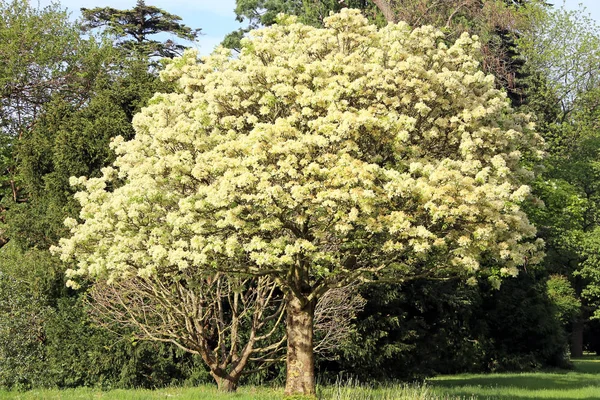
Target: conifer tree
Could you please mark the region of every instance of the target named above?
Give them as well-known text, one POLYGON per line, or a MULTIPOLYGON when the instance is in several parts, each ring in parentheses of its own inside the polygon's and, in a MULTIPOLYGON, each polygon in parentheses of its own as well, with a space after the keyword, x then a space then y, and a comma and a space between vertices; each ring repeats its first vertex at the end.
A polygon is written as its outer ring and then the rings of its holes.
POLYGON ((189 41, 195 41, 200 33, 200 29, 193 29, 181 23, 181 18, 155 6, 146 5, 144 0, 138 0, 134 8, 126 10, 121 10, 109 7, 99 7, 91 9, 82 8, 81 10, 84 21, 81 28, 85 31, 98 28, 105 28, 106 32, 116 37, 118 45, 131 54, 144 57, 163 57, 172 58, 180 55, 186 47, 171 40, 162 41, 154 40, 151 36, 161 33, 170 33, 181 39, 189 41))

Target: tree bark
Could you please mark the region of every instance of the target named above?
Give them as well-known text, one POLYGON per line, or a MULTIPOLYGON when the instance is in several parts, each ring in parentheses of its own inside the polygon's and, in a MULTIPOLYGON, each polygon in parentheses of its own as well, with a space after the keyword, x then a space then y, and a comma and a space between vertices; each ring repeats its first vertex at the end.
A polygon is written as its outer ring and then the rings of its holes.
POLYGON ((285 395, 289 396, 291 395, 316 396, 314 364, 313 340, 314 302, 305 302, 292 295, 288 298, 287 309, 286 325, 287 335, 287 369, 285 395))
POLYGON ((584 320, 578 319, 573 322, 572 328, 571 339, 571 357, 583 357, 583 340, 584 320))
POLYGON ((392 8, 389 0, 373 0, 373 2, 380 10, 383 14, 386 19, 389 23, 396 23, 396 15, 392 8))
POLYGON ((218 390, 222 392, 235 392, 237 389, 238 379, 233 378, 229 376, 220 377, 212 373, 211 373, 216 381, 217 382, 218 390))

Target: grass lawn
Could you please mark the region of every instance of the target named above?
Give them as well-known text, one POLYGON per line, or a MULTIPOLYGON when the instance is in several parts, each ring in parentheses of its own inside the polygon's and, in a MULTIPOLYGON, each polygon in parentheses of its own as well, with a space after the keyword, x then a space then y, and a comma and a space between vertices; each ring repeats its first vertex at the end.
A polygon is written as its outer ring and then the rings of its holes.
MULTIPOLYGON (((0 392, 0 400, 6 399, 17 400, 93 400, 97 399, 106 400, 155 400, 159 399, 182 400, 278 400, 283 398, 283 388, 249 387, 242 387, 234 394, 227 394, 219 393, 213 386, 203 386, 195 388, 173 388, 157 390, 115 390, 103 392, 98 390, 83 388, 64 390, 34 390, 20 393, 16 392, 0 392)), ((447 399, 447 397, 429 396, 430 389, 417 386, 391 386, 379 388, 361 387, 352 385, 339 387, 322 387, 318 389, 320 399, 359 400, 389 400, 394 399, 427 400, 447 399)))
MULTIPOLYGON (((574 361, 575 371, 555 371, 531 373, 483 374, 466 374, 436 377, 428 380, 425 386, 405 386, 397 385, 378 388, 358 387, 354 385, 321 387, 318 390, 320 399, 357 400, 470 400, 475 399, 480 400, 573 399, 600 400, 600 357, 588 357, 574 361)), ((162 399, 185 400, 269 400, 281 399, 283 390, 264 387, 241 387, 236 394, 221 394, 212 385, 194 388, 171 388, 153 391, 147 390, 116 390, 103 392, 99 390, 86 388, 67 390, 37 390, 26 392, 0 392, 0 399, 23 400, 95 400, 149 400, 162 399)))
POLYGON ((269 400, 281 399, 281 391, 267 388, 241 387, 236 394, 223 394, 218 392, 215 387, 209 385, 193 388, 172 388, 156 390, 121 390, 101 391, 96 389, 84 388, 61 390, 34 390, 20 393, 14 392, 0 392, 0 399, 23 400, 122 400, 156 400, 160 399, 179 400, 226 400, 234 399, 239 400, 262 399, 269 400))
POLYGON ((444 396, 454 396, 460 398, 472 398, 484 400, 565 399, 600 399, 600 357, 586 357, 586 358, 574 360, 575 370, 571 371, 560 370, 548 372, 526 373, 516 374, 512 373, 500 374, 466 374, 436 377, 428 380, 428 386, 432 393, 444 396))

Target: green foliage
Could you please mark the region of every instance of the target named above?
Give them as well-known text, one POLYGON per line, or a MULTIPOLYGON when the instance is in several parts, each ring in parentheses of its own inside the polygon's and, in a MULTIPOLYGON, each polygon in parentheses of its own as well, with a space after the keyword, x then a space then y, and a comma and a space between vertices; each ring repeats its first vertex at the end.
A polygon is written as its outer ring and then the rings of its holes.
POLYGON ((64 388, 68 387, 95 386, 105 388, 155 388, 183 384, 192 378, 194 383, 206 383, 210 378, 199 359, 175 350, 173 346, 148 342, 136 342, 92 325, 79 297, 60 299, 53 317, 46 325, 47 342, 45 346, 49 379, 53 386, 64 388))
POLYGON ((32 6, 29 1, 22 0, 0 1, 0 4, 0 85, 0 247, 8 241, 6 211, 16 204, 27 200, 27 195, 23 193, 17 176, 18 158, 13 152, 20 138, 35 125, 37 117, 46 103, 56 94, 60 92, 66 101, 73 103, 85 101, 87 94, 87 82, 106 66, 100 60, 104 58, 102 45, 93 39, 82 39, 76 25, 70 22, 66 13, 56 3, 41 10, 32 6))
POLYGON ((137 343, 121 339, 110 332, 93 326, 90 321, 79 296, 68 295, 58 263, 49 256, 47 251, 31 249, 24 252, 12 242, 0 249, 0 386, 18 389, 28 389, 38 387, 62 387, 97 386, 105 388, 150 387, 204 383, 210 378, 198 358, 176 351, 172 346, 145 342, 137 343))
POLYGON ((38 110, 52 94, 61 91, 67 92, 73 80, 72 76, 76 76, 81 72, 82 60, 86 58, 83 52, 87 42, 80 37, 75 25, 69 22, 67 13, 56 4, 40 9, 31 6, 29 2, 24 0, 15 0, 9 1, 1 0, 0 5, 0 44, 2 51, 2 58, 0 62, 0 96, 2 100, 0 111, 2 119, 2 134, 16 136, 23 132, 32 122, 38 110))
POLYGON ((109 7, 99 7, 91 9, 81 8, 83 19, 82 28, 85 32, 98 28, 105 28, 105 32, 116 38, 119 47, 125 50, 127 54, 146 59, 150 57, 163 57, 172 58, 180 55, 186 47, 171 40, 163 41, 154 40, 149 37, 161 33, 169 33, 188 41, 195 41, 200 33, 200 29, 193 29, 181 23, 181 18, 155 6, 147 6, 143 0, 138 0, 134 8, 126 10, 120 10, 109 7))
POLYGON ((548 82, 563 112, 567 114, 571 111, 574 103, 582 95, 597 85, 598 62, 600 58, 600 44, 598 40, 599 28, 597 24, 582 7, 575 10, 568 10, 564 7, 553 8, 545 7, 529 7, 526 12, 530 23, 518 40, 519 49, 526 58, 531 68, 542 73, 548 78, 548 82))
POLYGON ((45 386, 45 354, 43 345, 45 340, 44 327, 46 319, 51 313, 51 309, 38 299, 31 297, 27 290, 27 283, 20 281, 3 272, 0 279, 0 386, 27 389, 33 387, 45 386))
MULTIPOLYGON (((372 2, 364 0, 350 0, 341 2, 338 0, 236 0, 235 14, 238 21, 248 23, 247 27, 230 33, 225 38, 222 44, 227 48, 236 49, 240 49, 240 41, 244 35, 251 30, 266 26, 270 26, 276 23, 276 18, 279 13, 298 16, 300 21, 305 24, 317 27, 323 27, 323 19, 333 13, 340 11, 343 7, 365 10, 367 14, 373 17, 377 16, 376 8, 372 2)), ((378 22, 383 22, 380 16, 378 22)))
POLYGON ((549 366, 563 368, 569 366, 567 353, 566 338, 561 323, 556 314, 555 303, 547 296, 545 273, 540 269, 521 274, 517 278, 504 281, 500 290, 492 291, 485 285, 480 286, 484 295, 481 307, 475 317, 479 321, 483 321, 482 331, 482 340, 486 340, 485 351, 483 359, 486 371, 525 371, 549 366))
POLYGON ((3 173, 0 183, 0 225, 0 385, 14 388, 91 386, 114 387, 154 387, 183 383, 191 379, 197 382, 207 377, 196 359, 175 352, 170 346, 120 341, 112 334, 91 325, 79 297, 64 286, 64 266, 46 250, 67 232, 62 221, 69 216, 76 216, 79 210, 68 182, 71 175, 97 176, 102 168, 115 158, 108 145, 113 136, 132 137, 131 119, 156 91, 168 92, 171 86, 161 83, 148 68, 148 60, 125 58, 107 42, 81 38, 79 29, 57 5, 41 10, 34 9, 26 2, 1 3, 3 21, 0 27, 2 53, 7 57, 0 62, 0 80, 4 81, 2 96, 3 129, 0 133, 0 158, 3 173), (23 107, 21 115, 15 111, 17 106, 23 107))
POLYGON ((546 282, 542 271, 522 273, 516 278, 505 280, 498 290, 493 289, 487 279, 482 278, 478 285, 466 285, 459 281, 416 281, 401 285, 375 286, 366 287, 361 294, 369 300, 357 323, 358 335, 353 344, 333 362, 321 362, 319 366, 322 375, 335 376, 341 371, 366 379, 411 379, 438 374, 465 372, 520 370, 568 366, 566 355, 566 338, 553 301, 546 293, 546 282))
MULTIPOLYGON (((600 220, 600 169, 597 161, 600 154, 600 138, 597 127, 599 91, 597 87, 597 76, 600 71, 600 30, 583 9, 570 11, 563 9, 529 8, 530 29, 524 31, 518 42, 531 70, 537 71, 528 90, 531 101, 528 107, 538 114, 541 130, 547 144, 545 167, 534 186, 534 193, 541 201, 529 208, 528 213, 538 228, 538 233, 547 243, 546 266, 550 273, 567 277, 574 291, 575 299, 566 300, 571 308, 577 301, 581 304, 580 311, 565 318, 573 320, 573 354, 581 354, 581 326, 597 306, 599 267, 595 260, 600 243, 598 239, 600 220)), ((567 305, 558 303, 559 308, 567 305)))
MULTIPOLYGON (((412 379, 433 374, 435 368, 439 368, 438 372, 448 372, 442 364, 465 363, 473 363, 477 345, 474 341, 467 341, 469 317, 472 313, 473 303, 477 301, 477 290, 457 280, 447 281, 436 281, 419 280, 400 285, 366 286, 361 293, 368 301, 363 313, 359 315, 357 322, 358 335, 353 343, 335 362, 321 363, 320 368, 328 370, 335 375, 341 370, 364 379, 412 379)), ((455 370, 463 369, 457 365, 455 370)))
POLYGON ((47 104, 33 129, 24 134, 16 147, 15 153, 19 159, 18 177, 24 192, 28 194, 28 201, 12 207, 7 213, 7 231, 21 246, 47 248, 67 232, 63 222, 67 216, 76 216, 79 209, 73 198, 73 191, 69 184, 69 177, 82 175, 97 176, 102 168, 112 162, 115 156, 109 148, 110 141, 114 136, 133 137, 132 117, 157 90, 168 91, 168 86, 160 82, 155 75, 147 72, 145 64, 134 64, 125 67, 116 77, 107 76, 97 82, 93 96, 85 106, 79 108, 58 96, 51 102, 47 104))
POLYGON ((564 323, 571 322, 580 315, 581 307, 581 302, 567 277, 560 275, 551 275, 547 282, 547 292, 549 297, 552 301, 556 309, 557 317, 564 323))

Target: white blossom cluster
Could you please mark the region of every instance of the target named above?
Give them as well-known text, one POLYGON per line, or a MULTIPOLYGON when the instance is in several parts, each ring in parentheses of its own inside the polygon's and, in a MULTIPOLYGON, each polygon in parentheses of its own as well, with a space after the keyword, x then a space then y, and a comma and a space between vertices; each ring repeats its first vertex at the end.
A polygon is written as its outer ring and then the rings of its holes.
POLYGON ((192 50, 168 66, 161 77, 178 82, 179 90, 172 94, 158 94, 134 120, 136 135, 130 142, 118 137, 112 144, 119 158, 99 179, 73 178, 73 183, 85 186, 77 196, 82 206, 80 221, 67 220, 72 233, 55 248, 63 260, 77 263, 68 273, 74 286, 78 276, 108 275, 111 279, 130 274, 172 273, 189 268, 273 275, 284 284, 291 282, 300 265, 315 285, 333 286, 336 282, 385 274, 398 279, 425 274, 474 273, 483 266, 497 268, 497 275, 516 275, 518 266, 539 261, 541 244, 529 240, 536 234, 519 204, 530 194, 526 182, 533 176, 522 161, 541 157, 541 141, 528 117, 512 111, 505 94, 495 88, 494 78, 479 71, 477 38, 464 34, 453 44, 445 44, 443 32, 427 26, 411 30, 404 22, 377 29, 355 10, 345 10, 326 19, 323 30, 301 24, 293 17, 281 16, 278 25, 254 31, 243 41, 240 56, 234 59, 224 48, 198 62, 192 50))

